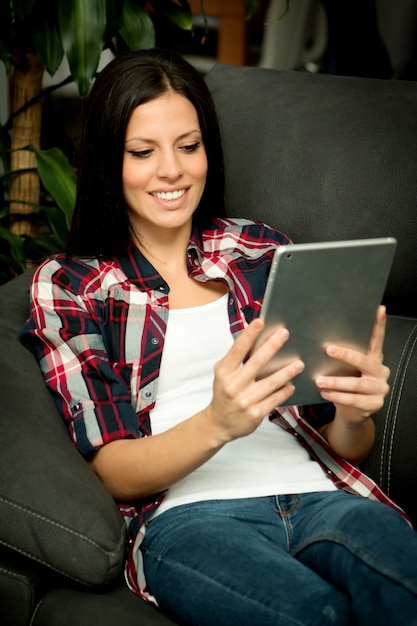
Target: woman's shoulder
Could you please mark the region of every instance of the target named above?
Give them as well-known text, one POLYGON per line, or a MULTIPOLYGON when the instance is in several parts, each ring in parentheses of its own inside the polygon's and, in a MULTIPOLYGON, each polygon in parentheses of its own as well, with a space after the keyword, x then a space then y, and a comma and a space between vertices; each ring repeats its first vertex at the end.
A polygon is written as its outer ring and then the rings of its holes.
POLYGON ((225 218, 215 218, 205 231, 206 235, 219 238, 219 231, 223 232, 225 238, 232 237, 238 241, 247 242, 251 241, 260 245, 282 245, 292 243, 291 239, 287 235, 276 229, 260 221, 253 220, 237 217, 238 218, 229 217, 225 218))
POLYGON ((63 253, 58 253, 42 261, 38 266, 33 277, 36 279, 50 277, 54 276, 58 272, 65 272, 69 274, 73 274, 84 275, 99 272, 100 262, 97 258, 78 258, 70 257, 63 253))
POLYGON ((37 268, 34 273, 32 280, 32 285, 44 283, 53 284, 68 290, 81 294, 89 287, 95 289, 94 285, 102 282, 104 277, 115 268, 115 263, 108 261, 103 261, 97 258, 84 258, 70 257, 62 253, 53 256, 43 261, 37 268))

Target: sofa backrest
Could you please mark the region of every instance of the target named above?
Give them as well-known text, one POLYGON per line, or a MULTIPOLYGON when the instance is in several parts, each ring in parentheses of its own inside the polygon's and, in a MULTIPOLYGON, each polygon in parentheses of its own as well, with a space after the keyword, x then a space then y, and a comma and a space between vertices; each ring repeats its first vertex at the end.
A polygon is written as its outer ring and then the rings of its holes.
POLYGON ((207 74, 206 80, 215 98, 221 120, 226 161, 227 201, 228 215, 259 219, 285 232, 296 242, 303 242, 393 236, 398 239, 398 246, 384 301, 390 314, 417 315, 417 304, 412 295, 417 284, 417 83, 412 82, 333 76, 247 67, 239 68, 218 64, 207 74))

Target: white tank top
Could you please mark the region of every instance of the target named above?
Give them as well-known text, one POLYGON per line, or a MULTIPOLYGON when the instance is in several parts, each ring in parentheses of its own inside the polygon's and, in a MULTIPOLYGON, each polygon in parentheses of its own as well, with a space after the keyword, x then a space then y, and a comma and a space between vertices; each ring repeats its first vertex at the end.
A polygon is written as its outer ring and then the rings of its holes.
MULTIPOLYGON (((165 499, 158 509, 157 514, 174 506, 197 501, 212 499, 227 499, 333 490, 337 489, 317 462, 313 461, 307 452, 291 434, 265 418, 260 426, 251 435, 229 442, 209 460, 189 475, 171 486, 165 499)), ((213 302, 197 307, 170 310, 158 384, 156 404, 150 416, 153 435, 161 433, 205 408, 211 402, 214 364, 224 356, 233 343, 229 325, 226 294, 213 302)))

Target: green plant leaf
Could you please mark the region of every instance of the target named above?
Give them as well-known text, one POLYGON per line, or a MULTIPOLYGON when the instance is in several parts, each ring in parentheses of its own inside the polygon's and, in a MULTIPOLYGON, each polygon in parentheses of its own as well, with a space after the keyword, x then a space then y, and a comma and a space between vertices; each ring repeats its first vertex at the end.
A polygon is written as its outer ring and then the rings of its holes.
POLYGON ((4 219, 9 217, 9 205, 1 207, 0 208, 0 220, 4 219))
POLYGON ((3 256, 3 258, 8 260, 12 264, 15 269, 22 271, 26 269, 25 253, 24 246, 24 240, 20 236, 13 233, 9 230, 5 228, 0 226, 0 239, 4 240, 8 243, 9 249, 9 256, 3 256))
POLYGON ((246 19, 250 19, 254 14, 258 6, 259 2, 259 0, 246 0, 246 4, 247 12, 246 19))
POLYGON ((36 0, 9 0, 9 4, 11 13, 12 13, 13 19, 22 20, 26 17, 30 15, 35 7, 36 0))
POLYGON ((63 48, 68 60, 71 72, 81 96, 85 96, 97 69, 104 43, 104 36, 106 25, 106 0, 59 0, 59 26, 63 48))
POLYGON ((59 206, 49 206, 43 205, 39 207, 39 220, 41 225, 45 224, 50 233, 48 236, 52 244, 55 251, 63 247, 68 238, 69 230, 69 226, 65 219, 65 215, 59 206), (64 214, 64 219, 61 218, 64 214))
POLYGON ((32 31, 32 37, 36 48, 41 58, 43 64, 47 72, 52 76, 54 75, 60 65, 64 55, 64 52, 58 27, 58 13, 56 4, 53 4, 48 12, 44 14, 43 19, 37 21, 36 25, 32 31))
POLYGON ((69 164, 68 160, 59 148, 52 148, 48 150, 39 150, 30 145, 28 148, 35 153, 38 171, 41 180, 45 188, 47 189, 64 213, 66 225, 69 228, 71 222, 73 210, 75 202, 76 184, 76 178, 75 169, 69 164))
POLYGON ((63 242, 59 242, 53 236, 46 234, 41 234, 29 239, 31 240, 27 242, 27 254, 29 258, 33 259, 37 259, 48 254, 54 254, 62 250, 63 242))
POLYGON ((155 47, 155 31, 153 23, 148 13, 145 9, 142 3, 137 0, 124 0, 122 9, 121 20, 120 34, 130 50, 147 49, 155 47))
POLYGON ((179 3, 172 0, 154 0, 150 2, 157 12, 162 14, 174 23, 175 25, 184 30, 193 30, 192 12, 188 1, 184 0, 180 0, 179 3))

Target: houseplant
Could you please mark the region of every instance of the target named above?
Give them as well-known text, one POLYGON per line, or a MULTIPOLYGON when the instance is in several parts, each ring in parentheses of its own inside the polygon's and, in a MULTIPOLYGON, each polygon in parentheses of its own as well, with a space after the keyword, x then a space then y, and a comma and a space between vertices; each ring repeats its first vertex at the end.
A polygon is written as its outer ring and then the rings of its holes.
MULTIPOLYGON (((42 97, 46 94, 41 85, 44 71, 54 76, 64 57, 68 60, 70 75, 65 82, 74 81, 81 97, 85 96, 94 77, 103 50, 109 48, 116 54, 120 48, 136 49, 152 47, 155 43, 154 15, 163 15, 179 28, 192 30, 191 11, 187 0, 87 0, 0 0, 0 58, 5 65, 10 82, 11 104, 12 115, 0 129, 0 150, 2 162, 0 220, 0 283, 25 269, 27 258, 37 258, 61 245, 69 220, 69 203, 73 197, 74 171, 64 156, 56 148, 43 155, 41 148, 42 97)), ((59 83, 48 90, 61 87, 59 83)))
MULTIPOLYGON (((94 77, 103 50, 110 49, 115 55, 122 49, 150 48, 155 45, 155 17, 163 17, 180 29, 192 31, 193 26, 191 10, 187 0, 49 0, 0 0, 0 59, 5 65, 10 82, 12 116, 0 128, 0 153, 2 172, 0 168, 0 284, 25 270, 30 263, 62 247, 68 231, 75 190, 75 172, 65 155, 56 147, 46 152, 41 149, 41 134, 43 97, 49 92, 59 88, 65 83, 74 82, 81 98, 85 96, 94 77), (53 77, 64 58, 69 62, 70 74, 65 80, 46 89, 41 88, 44 71, 53 77)), ((258 6, 258 0, 245 0, 249 18, 258 6)), ((204 0, 200 0, 202 14, 204 15, 204 0)))

